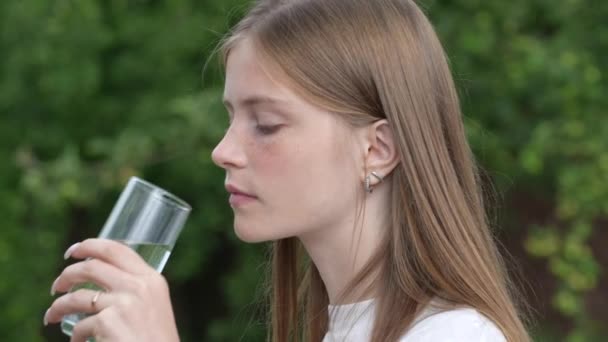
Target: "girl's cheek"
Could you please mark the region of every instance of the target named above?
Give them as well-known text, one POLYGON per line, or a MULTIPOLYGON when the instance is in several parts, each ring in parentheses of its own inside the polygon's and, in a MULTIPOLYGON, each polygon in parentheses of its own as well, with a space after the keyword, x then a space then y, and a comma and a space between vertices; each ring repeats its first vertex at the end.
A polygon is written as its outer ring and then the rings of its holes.
POLYGON ((271 174, 282 173, 285 165, 288 161, 285 157, 285 148, 278 139, 271 139, 265 138, 263 139, 255 138, 250 140, 247 147, 250 151, 249 155, 250 157, 250 163, 254 166, 256 170, 267 172, 271 174))

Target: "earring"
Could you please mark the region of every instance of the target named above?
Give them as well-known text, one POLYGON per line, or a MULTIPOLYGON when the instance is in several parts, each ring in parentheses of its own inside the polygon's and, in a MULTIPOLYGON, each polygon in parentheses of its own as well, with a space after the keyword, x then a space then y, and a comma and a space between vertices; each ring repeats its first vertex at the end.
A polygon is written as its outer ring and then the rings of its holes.
POLYGON ((364 188, 365 186, 365 191, 369 193, 372 193, 373 189, 370 183, 371 183, 371 176, 373 176, 378 179, 379 183, 383 181, 383 177, 377 174, 376 172, 372 171, 370 174, 365 177, 364 188))

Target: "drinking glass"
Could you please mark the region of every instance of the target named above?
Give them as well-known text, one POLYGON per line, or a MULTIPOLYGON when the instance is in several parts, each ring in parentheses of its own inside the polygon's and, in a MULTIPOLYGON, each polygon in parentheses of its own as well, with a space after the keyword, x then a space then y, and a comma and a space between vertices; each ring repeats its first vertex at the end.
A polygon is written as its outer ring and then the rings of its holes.
MULTIPOLYGON (((190 205, 167 191, 137 177, 131 177, 111 212, 98 237, 106 239, 117 240, 127 245, 139 254, 148 264, 159 272, 163 269, 178 237, 191 210, 190 205)), ((65 315, 61 324, 62 331, 71 337, 74 326, 79 321, 89 315, 82 313, 65 315)), ((98 290, 104 290, 92 283, 85 283, 73 287, 71 291, 83 288, 98 290)), ((91 337, 88 341, 95 341, 91 337)))

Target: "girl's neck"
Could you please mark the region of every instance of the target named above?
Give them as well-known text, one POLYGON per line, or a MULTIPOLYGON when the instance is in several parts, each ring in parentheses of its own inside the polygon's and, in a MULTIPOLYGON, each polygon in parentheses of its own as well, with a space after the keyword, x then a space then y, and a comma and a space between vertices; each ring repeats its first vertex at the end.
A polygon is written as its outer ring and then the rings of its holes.
POLYGON ((340 295, 354 278, 360 273, 378 249, 388 228, 387 207, 383 200, 388 196, 379 191, 373 193, 371 197, 366 198, 364 215, 360 215, 357 221, 357 212, 352 212, 349 216, 331 226, 316 230, 299 237, 312 261, 317 268, 327 290, 330 303, 352 303, 373 297, 373 282, 380 269, 374 269, 374 273, 363 282, 359 284, 353 292, 342 297, 340 295))

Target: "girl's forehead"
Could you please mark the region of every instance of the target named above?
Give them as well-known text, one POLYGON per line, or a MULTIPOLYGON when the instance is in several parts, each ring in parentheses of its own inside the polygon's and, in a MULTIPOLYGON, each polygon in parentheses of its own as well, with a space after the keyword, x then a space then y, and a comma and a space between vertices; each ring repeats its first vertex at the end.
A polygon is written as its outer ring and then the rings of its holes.
POLYGON ((260 59, 259 55, 255 53, 253 45, 246 40, 243 40, 236 44, 231 51, 228 56, 226 67, 226 78, 225 85, 226 91, 233 90, 236 86, 236 90, 243 90, 247 89, 262 92, 283 92, 286 84, 277 73, 273 71, 260 59))
POLYGON ((226 70, 226 78, 224 86, 223 101, 227 108, 233 108, 236 106, 250 107, 255 106, 274 106, 286 107, 303 106, 304 104, 313 105, 302 97, 285 81, 279 76, 260 66, 260 64, 247 58, 247 54, 239 55, 239 51, 234 51, 237 53, 229 59, 226 70))

